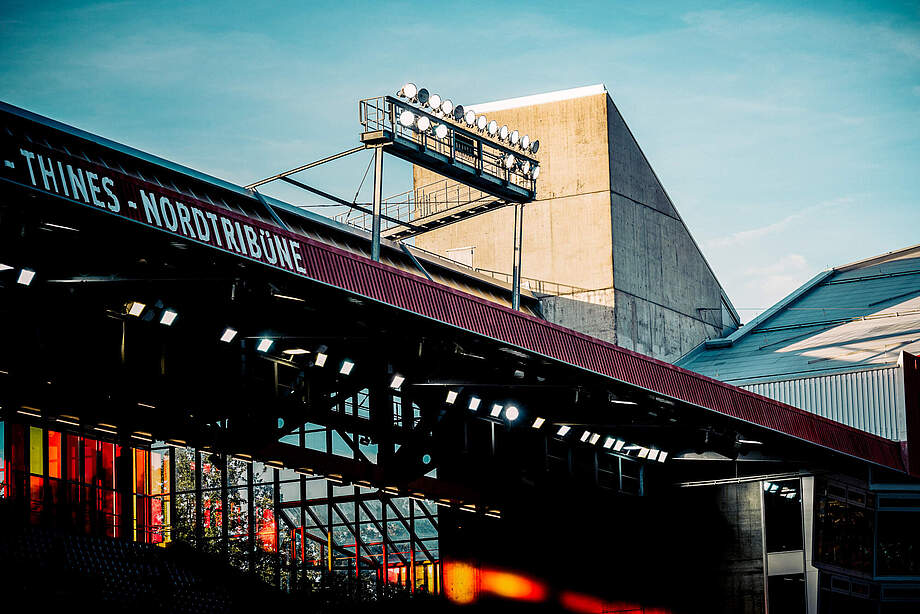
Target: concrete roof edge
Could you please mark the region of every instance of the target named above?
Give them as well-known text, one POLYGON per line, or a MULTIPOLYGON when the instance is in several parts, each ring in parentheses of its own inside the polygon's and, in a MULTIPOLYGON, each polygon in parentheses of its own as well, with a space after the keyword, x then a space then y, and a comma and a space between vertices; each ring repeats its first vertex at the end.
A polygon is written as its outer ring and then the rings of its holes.
POLYGON ((597 84, 587 86, 549 92, 470 105, 464 107, 479 113, 483 113, 548 103, 600 94, 606 94, 607 90, 604 84, 597 84))
POLYGON ((839 266, 833 268, 837 272, 843 272, 862 267, 869 266, 887 260, 893 256, 897 256, 908 253, 915 250, 920 255, 920 243, 910 246, 881 254, 839 266))

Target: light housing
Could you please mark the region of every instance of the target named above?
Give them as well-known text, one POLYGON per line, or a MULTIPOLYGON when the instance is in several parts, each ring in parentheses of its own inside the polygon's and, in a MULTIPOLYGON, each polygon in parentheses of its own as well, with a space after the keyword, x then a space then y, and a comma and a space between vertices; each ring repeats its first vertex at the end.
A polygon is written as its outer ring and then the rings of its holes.
POLYGON ((533 166, 530 173, 531 177, 535 180, 539 177, 540 173, 540 166, 538 165, 533 165, 533 166))
POLYGON ((603 448, 608 449, 610 449, 613 445, 615 443, 615 439, 611 437, 607 437, 604 442, 603 444, 603 448))
POLYGON ((410 111, 411 110, 406 109, 401 112, 399 116, 399 122, 402 126, 410 129, 415 122, 415 114, 410 111))
POLYGON ((465 108, 461 105, 456 105, 453 109, 452 115, 454 120, 458 122, 463 121, 466 113, 465 108))
POLYGON ((525 135, 521 137, 520 144, 520 148, 526 151, 529 150, 531 140, 530 139, 529 135, 525 135))
POLYGON ((490 416, 493 417, 498 417, 501 413, 503 408, 502 404, 494 403, 490 411, 490 416))
POLYGON ((488 121, 489 121, 485 115, 480 115, 476 120, 476 125, 479 131, 484 131, 487 127, 488 121))
POLYGON ((541 428, 544 423, 545 423, 545 419, 541 417, 536 417, 532 425, 532 428, 537 429, 541 428))
POLYGON ((446 124, 439 124, 435 129, 435 136, 439 139, 443 139, 447 137, 448 133, 448 128, 446 124))
POLYGON ((34 270, 24 268, 20 270, 19 275, 17 279, 17 283, 26 286, 30 285, 35 275, 36 274, 34 270))
POLYGON ((515 146, 520 142, 520 134, 518 130, 515 130, 510 133, 509 137, 510 145, 515 146))
POLYGON ((494 137, 497 133, 499 129, 498 124, 496 120, 491 120, 488 124, 487 128, 488 134, 494 137))
POLYGON ((417 128, 422 132, 426 132, 430 129, 431 125, 431 120, 427 116, 423 115, 417 117, 416 124, 417 128))
POLYGON ((589 431, 584 431, 580 437, 580 441, 583 442, 587 441, 591 434, 591 432, 589 431))
POLYGON ((515 406, 511 405, 505 409, 505 418, 512 422, 518 419, 520 415, 519 409, 515 406))
POLYGON ((349 359, 345 359, 342 363, 340 368, 339 373, 346 376, 350 374, 354 367, 355 363, 349 359))
POLYGON ((469 402, 469 406, 468 406, 471 411, 477 411, 480 405, 481 401, 478 397, 472 395, 469 402))
POLYGON ((228 343, 232 342, 236 336, 238 332, 237 330, 230 327, 226 327, 222 333, 219 339, 221 342, 228 343))
POLYGON ((660 451, 658 457, 657 461, 663 463, 667 460, 668 453, 667 451, 660 451))
POLYGON ((557 431, 556 435, 562 437, 564 437, 571 429, 572 428, 568 425, 561 425, 557 431))
POLYGON ((626 442, 623 440, 617 439, 613 447, 614 451, 618 451, 622 450, 626 442))
POLYGON ((539 151, 540 144, 539 140, 533 140, 531 144, 530 145, 530 152, 534 154, 535 154, 539 151))
POLYGON ((404 97, 410 99, 414 99, 418 93, 418 88, 414 83, 408 82, 404 84, 398 93, 398 96, 404 97))
POLYGON ((133 301, 128 303, 126 307, 126 312, 127 314, 135 317, 139 317, 145 308, 145 304, 138 301, 133 301))
POLYGON ((441 112, 446 116, 452 116, 454 108, 452 101, 448 99, 444 99, 441 103, 440 108, 441 112))
POLYGON ((596 445, 600 437, 601 436, 597 433, 593 433, 589 439, 589 443, 592 445, 596 445))
POLYGON ((429 92, 426 88, 422 88, 417 91, 415 98, 416 101, 423 106, 427 105, 430 96, 429 92))
POLYGON ((261 338, 258 342, 256 347, 257 351, 266 352, 270 349, 274 342, 272 339, 265 338, 261 338))
POLYGON ((435 111, 439 113, 442 101, 440 95, 436 94, 431 94, 428 100, 428 105, 435 111))
POLYGON ((506 169, 510 170, 514 168, 516 164, 516 160, 513 154, 508 154, 504 160, 504 165, 506 169))
POLYGON ((509 135, 509 129, 507 125, 502 125, 499 131, 498 135, 500 140, 504 141, 508 139, 509 135))
POLYGON ((294 356, 292 355, 302 355, 310 353, 308 350, 301 348, 289 348, 282 351, 283 354, 294 356))
POLYGON ((448 404, 454 404, 456 401, 458 396, 458 392, 453 390, 448 390, 445 402, 448 404))
POLYGON ((167 326, 171 326, 179 314, 175 310, 167 309, 163 311, 160 320, 160 324, 167 326))
POLYGON ((475 112, 471 110, 466 110, 463 116, 464 121, 468 126, 472 127, 477 124, 477 120, 475 112))
POLYGON ((393 375, 390 384, 390 388, 397 390, 399 389, 405 380, 405 377, 397 373, 393 375))

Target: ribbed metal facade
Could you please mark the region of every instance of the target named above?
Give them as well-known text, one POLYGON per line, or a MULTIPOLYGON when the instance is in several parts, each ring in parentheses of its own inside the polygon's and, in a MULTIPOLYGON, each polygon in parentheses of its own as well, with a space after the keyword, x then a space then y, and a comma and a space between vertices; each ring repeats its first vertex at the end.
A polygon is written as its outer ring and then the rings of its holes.
POLYGON ((884 368, 768 382, 762 382, 741 386, 742 388, 847 425, 896 441, 904 439, 903 406, 901 375, 900 367, 884 368))

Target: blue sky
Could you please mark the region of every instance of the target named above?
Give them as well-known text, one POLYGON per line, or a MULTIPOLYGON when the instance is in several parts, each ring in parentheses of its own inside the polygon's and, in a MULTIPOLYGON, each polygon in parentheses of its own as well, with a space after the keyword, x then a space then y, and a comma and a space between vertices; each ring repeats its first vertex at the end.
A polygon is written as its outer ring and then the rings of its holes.
MULTIPOLYGON (((604 82, 737 308, 765 308, 822 269, 920 242, 920 4, 875 2, 803 3, 529 2, 412 3, 300 2, 133 2, 83 3, 3 2, 0 15, 0 99, 241 184, 357 144, 357 99, 392 92, 406 79, 422 83, 460 102, 480 102, 604 82)), ((324 189, 351 199, 368 162, 363 157, 344 160, 304 176, 324 189)), ((408 167, 388 160, 387 193, 407 187, 408 167)), ((318 201, 283 189, 274 194, 300 204, 318 201)), ((758 312, 744 310, 743 320, 758 312)))

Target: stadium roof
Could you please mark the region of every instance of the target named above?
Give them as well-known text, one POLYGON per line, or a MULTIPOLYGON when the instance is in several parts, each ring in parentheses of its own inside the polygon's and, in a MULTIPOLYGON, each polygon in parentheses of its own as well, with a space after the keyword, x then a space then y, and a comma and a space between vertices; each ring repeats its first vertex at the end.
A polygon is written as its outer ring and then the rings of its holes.
MULTIPOLYGON (((1 111, 88 141, 107 150, 114 150, 159 167, 146 177, 132 176, 119 165, 105 165, 106 151, 94 150, 96 168, 115 176, 117 184, 177 195, 186 205, 240 221, 259 231, 298 242, 297 271, 275 266, 289 274, 368 299, 369 304, 383 304, 462 331, 466 331, 530 353, 618 381, 711 412, 795 438, 844 455, 901 471, 905 470, 899 444, 602 341, 421 276, 395 264, 372 261, 363 250, 328 241, 327 234, 279 227, 278 222, 245 211, 257 211, 261 201, 251 192, 150 156, 30 113, 3 104, 1 111), (225 193, 215 200, 225 203, 222 208, 207 191, 195 193, 175 185, 175 179, 163 171, 177 172, 208 185, 196 185, 196 191, 217 187, 225 193)), ((0 181, 69 202, 102 215, 119 217, 126 222, 144 223, 138 209, 123 209, 121 214, 63 197, 28 180, 22 169, 5 164, 0 181)), ((74 155, 42 134, 45 151, 75 160, 74 155)), ((185 238, 181 233, 146 224, 167 236, 185 238)), ((214 242, 203 244, 230 254, 229 246, 218 247, 214 242)), ((264 259, 247 258, 268 266, 264 259)), ((91 160, 85 151, 80 159, 91 160)))
POLYGON ((731 335, 706 342, 676 362, 681 367, 736 385, 814 375, 814 376, 895 366, 902 351, 920 353, 920 245, 916 245, 824 271, 731 335))

